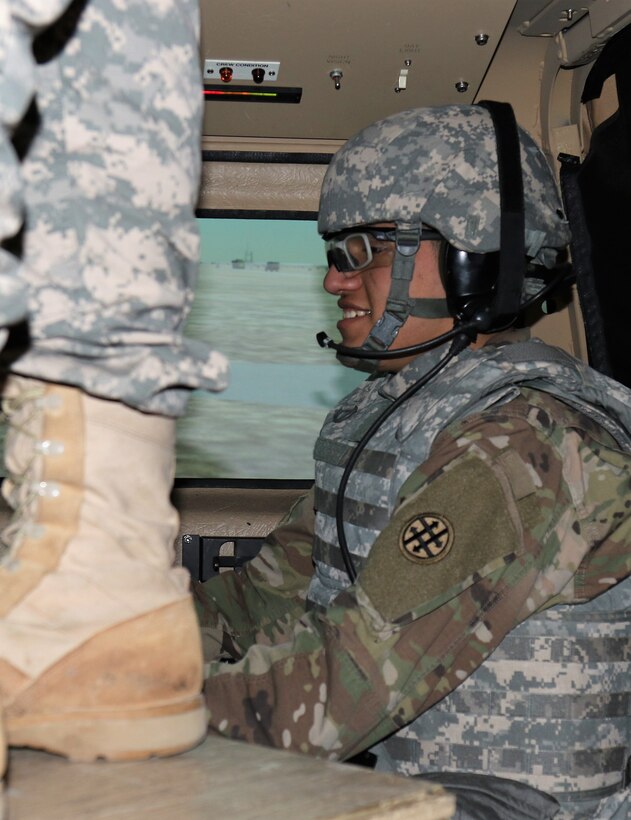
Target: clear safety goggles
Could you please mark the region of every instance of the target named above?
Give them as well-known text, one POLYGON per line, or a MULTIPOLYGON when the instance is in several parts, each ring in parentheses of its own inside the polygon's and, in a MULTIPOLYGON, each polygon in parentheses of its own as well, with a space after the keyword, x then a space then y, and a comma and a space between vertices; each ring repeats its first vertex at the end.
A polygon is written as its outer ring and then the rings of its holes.
MULTIPOLYGON (((340 272, 348 276, 354 276, 371 265, 375 259, 375 254, 380 254, 386 250, 394 250, 389 248, 374 248, 376 242, 396 242, 396 229, 363 228, 360 230, 352 229, 332 235, 326 238, 325 243, 327 259, 329 266, 333 266, 340 272)), ((442 238, 440 234, 432 229, 423 227, 421 234, 421 239, 437 240, 442 238)))

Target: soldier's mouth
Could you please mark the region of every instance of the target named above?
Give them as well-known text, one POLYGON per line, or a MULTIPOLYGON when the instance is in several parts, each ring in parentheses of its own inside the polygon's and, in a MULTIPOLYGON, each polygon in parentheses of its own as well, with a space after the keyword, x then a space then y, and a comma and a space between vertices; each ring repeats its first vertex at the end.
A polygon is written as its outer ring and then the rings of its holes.
POLYGON ((348 309, 343 309, 343 319, 348 319, 361 318, 367 316, 372 316, 372 310, 348 309))

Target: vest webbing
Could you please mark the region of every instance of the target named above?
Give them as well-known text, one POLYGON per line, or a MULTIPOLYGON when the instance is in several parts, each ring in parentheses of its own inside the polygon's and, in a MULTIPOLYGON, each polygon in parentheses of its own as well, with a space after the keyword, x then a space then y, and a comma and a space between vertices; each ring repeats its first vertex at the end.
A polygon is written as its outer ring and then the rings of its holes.
MULTIPOLYGON (((626 581, 586 605, 555 607, 526 621, 510 633, 491 657, 454 692, 375 749, 381 756, 381 767, 409 775, 435 770, 489 773, 521 780, 557 796, 567 795, 585 806, 620 787, 631 742, 631 581, 626 581), (556 691, 561 678, 575 682, 567 694, 556 691)), ((451 423, 517 397, 520 386, 547 392, 590 417, 610 433, 621 447, 631 452, 631 392, 573 359, 562 351, 534 340, 463 353, 389 418, 369 442, 348 482, 344 508, 345 533, 359 573, 377 536, 390 520, 399 490, 411 473, 426 460, 437 435, 451 423)), ((335 520, 336 493, 346 462, 367 428, 392 400, 431 367, 443 351, 435 351, 412 362, 397 375, 366 381, 329 414, 315 446, 316 478, 315 573, 308 592, 308 607, 326 608, 349 582, 338 544, 335 520)))

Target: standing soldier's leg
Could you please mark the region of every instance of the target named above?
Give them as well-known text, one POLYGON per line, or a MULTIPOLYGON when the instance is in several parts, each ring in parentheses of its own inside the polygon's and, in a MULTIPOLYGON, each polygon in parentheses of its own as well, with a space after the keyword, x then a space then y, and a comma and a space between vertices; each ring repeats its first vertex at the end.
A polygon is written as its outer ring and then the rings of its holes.
MULTIPOLYGON (((19 275, 20 261, 4 247, 4 242, 17 235, 22 227, 24 215, 23 188, 19 159, 13 145, 13 139, 34 94, 35 82, 31 49, 31 36, 35 29, 48 24, 59 16, 71 0, 33 0, 28 7, 12 8, 7 0, 0 1, 0 346, 4 345, 8 335, 8 326, 27 318, 27 290, 19 275)), ((5 804, 3 794, 3 781, 7 760, 1 698, 0 700, 0 818, 5 817, 5 804)))
POLYGON ((196 622, 189 600, 187 575, 172 565, 177 519, 169 501, 173 470, 174 417, 182 413, 191 387, 221 389, 225 383, 224 358, 182 338, 182 326, 191 301, 197 261, 197 241, 193 219, 199 168, 200 90, 197 45, 197 3, 190 0, 91 0, 72 4, 69 15, 36 39, 38 109, 42 121, 23 163, 27 220, 21 276, 29 295, 31 346, 13 365, 3 399, 8 422, 4 495, 17 512, 7 534, 11 550, 0 566, 0 700, 9 744, 42 748, 78 759, 125 759, 179 751, 196 743, 205 734, 205 714, 200 704, 201 662, 196 622))

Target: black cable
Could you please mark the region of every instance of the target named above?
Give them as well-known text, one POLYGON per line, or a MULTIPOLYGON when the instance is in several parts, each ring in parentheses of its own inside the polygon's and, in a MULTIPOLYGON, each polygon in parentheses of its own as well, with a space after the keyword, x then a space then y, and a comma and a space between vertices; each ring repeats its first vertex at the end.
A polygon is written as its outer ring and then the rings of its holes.
POLYGON ((316 340, 321 347, 332 349, 344 356, 361 359, 389 360, 422 353, 432 349, 463 334, 469 334, 470 341, 474 341, 477 334, 475 322, 466 322, 455 326, 450 330, 426 342, 399 349, 378 351, 349 347, 336 343, 323 331, 316 334, 316 340))
POLYGON ((549 282, 521 305, 519 315, 538 302, 542 300, 552 291, 561 285, 574 283, 575 279, 575 274, 570 264, 565 263, 555 267, 556 273, 549 282))
POLYGON ((346 570, 352 584, 356 581, 357 575, 352 556, 346 540, 343 515, 344 511, 345 491, 352 471, 368 442, 390 415, 396 411, 405 401, 421 389, 445 367, 449 361, 470 345, 472 337, 461 328, 454 328, 457 333, 447 354, 431 369, 426 374, 413 384, 379 415, 356 446, 344 470, 337 493, 336 506, 336 525, 339 544, 346 570))

